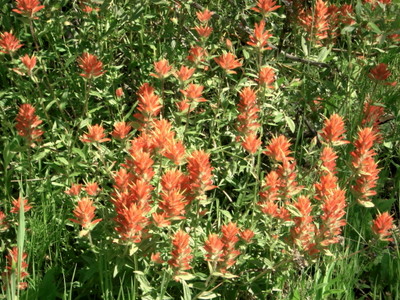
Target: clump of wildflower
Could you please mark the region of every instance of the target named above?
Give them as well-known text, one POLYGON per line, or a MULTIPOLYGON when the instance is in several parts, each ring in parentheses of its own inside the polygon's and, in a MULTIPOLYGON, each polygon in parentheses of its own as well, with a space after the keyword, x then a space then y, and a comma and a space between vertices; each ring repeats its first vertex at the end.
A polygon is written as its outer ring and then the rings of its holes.
POLYGON ((181 276, 185 276, 189 273, 185 271, 193 268, 190 265, 191 260, 193 259, 193 255, 191 255, 191 249, 189 245, 190 235, 181 230, 180 230, 175 233, 172 241, 173 249, 171 253, 172 257, 167 263, 172 267, 173 271, 173 277, 176 281, 180 280, 181 276))
POLYGON ((91 182, 93 183, 87 183, 84 189, 85 189, 86 193, 90 196, 94 196, 98 195, 98 194, 101 190, 99 186, 96 182, 91 182))
POLYGON ((88 143, 102 143, 111 140, 108 138, 106 138, 106 133, 104 132, 104 128, 100 125, 97 124, 92 126, 90 125, 88 125, 88 133, 83 134, 81 138, 79 139, 83 142, 88 143))
POLYGON ((327 39, 329 35, 328 36, 329 30, 329 20, 330 16, 327 4, 322 0, 317 0, 316 4, 313 10, 311 10, 307 13, 303 12, 300 17, 300 24, 305 28, 309 35, 311 35, 310 39, 316 42, 316 44, 320 45, 322 40, 327 39))
POLYGON ((103 75, 106 71, 103 71, 103 63, 99 60, 98 60, 97 56, 84 52, 81 57, 78 58, 79 67, 83 70, 84 73, 81 73, 80 76, 90 79, 103 75))
POLYGON ((389 237, 392 235, 391 231, 393 228, 393 217, 389 215, 388 211, 383 213, 378 215, 373 222, 372 229, 372 230, 378 237, 381 241, 393 241, 393 239, 389 237))
POLYGON ((207 53, 205 49, 199 46, 193 46, 189 51, 189 56, 188 54, 187 58, 190 62, 194 63, 195 66, 197 66, 202 62, 203 62, 205 58, 207 55, 207 53))
POLYGON ((223 261, 219 265, 219 271, 222 273, 227 273, 227 270, 233 266, 236 262, 236 258, 240 255, 240 251, 236 249, 236 245, 239 240, 238 236, 239 234, 239 229, 235 223, 231 222, 228 224, 221 227, 222 236, 221 240, 224 245, 223 250, 223 261))
POLYGON ((88 234, 102 219, 99 219, 93 220, 95 217, 95 212, 96 208, 94 205, 93 201, 88 198, 84 197, 86 198, 81 198, 78 202, 73 212, 76 219, 69 219, 69 220, 82 226, 82 230, 79 235, 80 236, 84 236, 88 234))
POLYGON ((39 11, 45 7, 44 5, 41 5, 40 1, 36 0, 16 0, 17 9, 13 9, 13 11, 19 14, 21 14, 28 17, 32 19, 39 19, 36 17, 34 17, 34 14, 39 11))
POLYGON ((380 143, 382 140, 382 135, 381 135, 379 127, 381 122, 380 120, 381 118, 384 114, 384 107, 383 107, 379 105, 374 105, 370 103, 372 102, 366 102, 364 106, 363 113, 363 119, 361 125, 364 127, 372 127, 373 134, 376 136, 376 143, 380 143))
POLYGON ((202 11, 195 12, 198 19, 201 23, 207 23, 211 18, 214 13, 210 11, 207 8, 202 11))
POLYGON ((17 114, 16 121, 17 121, 16 128, 18 130, 18 134, 26 139, 28 146, 34 147, 36 142, 40 140, 41 135, 43 135, 44 131, 36 128, 43 122, 35 114, 35 109, 32 105, 28 104, 22 104, 19 109, 18 116, 17 114))
POLYGON ((238 72, 232 70, 242 66, 242 63, 238 60, 236 58, 234 54, 227 52, 229 53, 225 53, 220 56, 216 58, 214 58, 215 62, 229 74, 235 74, 238 72))
POLYGON ((11 287, 12 283, 11 280, 17 280, 18 285, 18 289, 23 290, 28 287, 28 283, 23 281, 30 274, 27 272, 28 264, 26 263, 27 253, 23 253, 20 257, 19 252, 18 247, 14 247, 8 250, 8 254, 6 257, 7 262, 6 271, 2 275, 3 282, 7 285, 4 288, 11 287), (19 264, 19 257, 23 260, 19 264))
POLYGON ((191 78, 195 71, 195 68, 191 68, 184 66, 180 66, 182 67, 178 70, 180 71, 175 72, 175 75, 181 83, 182 84, 187 81, 191 78))

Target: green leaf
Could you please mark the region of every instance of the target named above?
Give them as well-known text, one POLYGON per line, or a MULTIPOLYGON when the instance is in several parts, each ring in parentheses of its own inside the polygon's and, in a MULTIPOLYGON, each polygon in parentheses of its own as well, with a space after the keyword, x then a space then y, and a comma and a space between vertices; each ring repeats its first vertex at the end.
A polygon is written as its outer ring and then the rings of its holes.
POLYGON ((368 26, 372 29, 372 31, 378 34, 381 34, 382 32, 376 24, 372 22, 368 22, 368 26))
POLYGON ((286 116, 285 115, 285 119, 286 123, 293 134, 295 131, 295 127, 296 127, 294 122, 290 117, 286 116))
POLYGON ((308 50, 307 44, 305 39, 303 35, 301 38, 301 45, 304 55, 307 57, 309 53, 308 50))

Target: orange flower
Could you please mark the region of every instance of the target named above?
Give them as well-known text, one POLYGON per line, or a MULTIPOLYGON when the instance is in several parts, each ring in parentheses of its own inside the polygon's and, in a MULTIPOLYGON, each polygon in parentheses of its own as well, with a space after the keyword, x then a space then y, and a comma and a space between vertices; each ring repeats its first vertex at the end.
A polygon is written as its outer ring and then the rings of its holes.
POLYGON ((318 44, 321 44, 321 40, 328 38, 329 26, 329 21, 330 15, 328 10, 328 6, 326 4, 323 0, 317 0, 316 4, 314 9, 309 11, 307 14, 303 13, 300 17, 299 16, 301 25, 305 28, 309 35, 314 35, 310 38, 318 44))
POLYGON ((180 70, 176 72, 175 71, 175 76, 182 82, 184 82, 190 79, 194 73, 195 72, 195 68, 189 68, 185 66, 181 66, 180 70))
POLYGON ((373 222, 372 229, 373 232, 378 236, 381 241, 393 241, 393 239, 388 237, 392 236, 390 231, 393 229, 393 217, 389 215, 388 211, 383 213, 378 215, 373 222))
POLYGON ((276 1, 272 0, 258 0, 255 8, 254 6, 252 9, 253 10, 260 13, 264 16, 266 16, 268 13, 273 11, 277 9, 282 6, 276 5, 276 1))
POLYGON ((201 25, 203 26, 198 26, 194 27, 194 28, 199 36, 203 38, 205 38, 209 37, 213 30, 213 28, 206 25, 201 25))
POLYGON ((251 229, 247 229, 245 230, 240 232, 240 236, 246 243, 250 243, 255 234, 254 233, 251 229))
POLYGON ((251 134, 256 135, 257 129, 261 126, 258 122, 258 112, 260 111, 259 107, 257 103, 257 97, 255 92, 251 87, 246 87, 241 90, 239 94, 241 99, 237 106, 238 108, 239 114, 237 118, 237 123, 236 127, 238 132, 245 137, 251 134))
POLYGON ((120 235, 123 241, 127 242, 129 244, 136 243, 140 243, 144 236, 145 228, 148 224, 148 218, 145 217, 143 209, 139 207, 135 203, 128 206, 124 205, 117 206, 117 216, 115 220, 118 225, 115 229, 120 235))
POLYGON ((173 278, 179 282, 180 276, 189 274, 185 271, 193 268, 190 265, 191 260, 193 259, 193 255, 191 255, 191 249, 189 245, 189 241, 190 235, 179 229, 175 234, 172 241, 173 249, 171 253, 172 257, 167 263, 172 267, 173 271, 173 278))
POLYGON ((103 75, 106 71, 102 71, 103 65, 103 63, 94 55, 84 52, 81 57, 78 58, 79 67, 85 72, 80 74, 80 76, 90 79, 96 77, 103 75))
POLYGON ((114 124, 114 129, 112 133, 110 134, 115 138, 121 140, 125 139, 128 135, 132 128, 128 123, 124 122, 118 122, 114 124))
POLYGON ((220 56, 221 57, 215 58, 214 57, 215 62, 222 68, 226 70, 228 74, 236 74, 236 71, 231 71, 234 69, 242 66, 242 63, 238 60, 236 58, 232 53, 225 53, 220 56))
POLYGON ((120 87, 116 89, 115 94, 117 98, 121 98, 124 94, 124 92, 122 88, 120 87))
POLYGON ((88 195, 92 196, 96 196, 101 190, 96 182, 92 183, 87 183, 85 187, 85 190, 88 195))
POLYGON ((300 196, 294 204, 294 207, 297 209, 300 216, 294 216, 293 219, 295 226, 291 230, 291 235, 292 239, 302 250, 307 251, 312 251, 313 246, 314 248, 313 240, 315 232, 315 226, 313 223, 313 218, 311 214, 312 208, 310 200, 306 197, 300 196))
POLYGON ((28 199, 24 199, 20 197, 17 199, 12 201, 12 205, 13 205, 12 209, 9 211, 12 213, 19 213, 20 211, 20 207, 23 202, 24 209, 24 212, 30 211, 29 210, 33 207, 28 204, 28 199))
POLYGON ((337 114, 333 114, 330 118, 325 120, 324 125, 325 125, 320 134, 320 136, 323 141, 324 142, 333 146, 337 146, 350 143, 344 139, 342 135, 345 133, 344 123, 342 117, 337 114))
POLYGON ((243 140, 242 145, 245 150, 251 154, 255 154, 257 152, 260 147, 262 143, 260 138, 258 138, 256 134, 252 133, 250 133, 250 134, 244 137, 243 140))
POLYGON ((84 134, 83 135, 80 139, 82 142, 91 143, 97 142, 100 143, 108 141, 110 141, 110 139, 109 138, 105 138, 106 134, 105 132, 104 134, 104 128, 101 126, 97 124, 93 126, 88 125, 88 133, 84 134))
POLYGON ((82 185, 80 184, 72 184, 72 185, 69 189, 65 191, 65 193, 71 196, 78 196, 80 194, 82 187, 82 185))
POLYGON ((188 159, 188 164, 187 168, 189 172, 189 179, 191 192, 194 196, 199 195, 204 195, 206 191, 216 188, 216 186, 212 185, 212 171, 213 169, 210 164, 209 159, 209 154, 208 154, 201 150, 193 151, 191 155, 188 159))
POLYGON ((160 252, 155 252, 157 253, 152 253, 151 256, 151 261, 155 263, 161 264, 165 262, 166 261, 162 260, 160 252))
POLYGON ((280 136, 273 138, 270 142, 266 149, 263 153, 269 156, 273 159, 279 162, 280 162, 286 159, 287 160, 293 160, 293 158, 288 156, 292 152, 288 149, 291 145, 287 138, 283 135, 280 135, 280 136))
POLYGON ((350 153, 353 158, 352 161, 352 165, 354 169, 356 182, 352 189, 356 196, 358 203, 364 206, 374 206, 370 200, 369 197, 375 195, 376 191, 373 190, 376 186, 379 176, 378 177, 379 171, 373 157, 377 154, 372 148, 374 142, 376 138, 371 127, 358 130, 358 139, 354 143, 356 149, 350 153))
POLYGON ((199 102, 203 102, 207 101, 207 100, 201 97, 203 92, 204 86, 196 84, 189 84, 185 90, 180 90, 183 95, 193 101, 199 102))
POLYGON ((187 57, 187 59, 197 65, 199 63, 203 61, 205 56, 207 56, 207 54, 206 50, 199 46, 194 46, 189 50, 189 54, 187 57))
POLYGON ((371 102, 366 102, 364 106, 363 113, 364 114, 362 122, 362 126, 367 127, 369 126, 372 127, 374 135, 376 136, 376 143, 380 143, 382 140, 382 134, 381 136, 379 127, 381 122, 380 120, 383 115, 384 115, 385 111, 384 112, 384 107, 376 105, 372 105, 371 102))
POLYGON ((155 78, 163 79, 169 76, 172 66, 170 66, 168 60, 164 59, 154 63, 155 73, 151 73, 150 76, 157 77, 155 78))
POLYGON ((196 12, 196 15, 199 21, 203 23, 205 23, 209 21, 214 13, 210 11, 206 8, 205 10, 201 12, 201 11, 196 12))
POLYGON ((19 43, 21 42, 11 33, 9 32, 5 32, 0 34, 0 48, 1 48, 5 49, 0 51, 0 52, 8 54, 11 54, 24 45, 19 43))
POLYGON ((27 54, 19 59, 21 60, 21 61, 25 66, 27 69, 29 77, 30 76, 33 69, 36 65, 36 58, 33 54, 30 58, 27 54))
POLYGON ((95 212, 96 208, 94 205, 93 201, 88 198, 83 198, 78 201, 78 203, 73 212, 74 214, 77 219, 69 219, 69 220, 82 226, 83 230, 79 235, 83 236, 89 233, 89 231, 93 229, 97 223, 98 223, 103 219, 99 219, 93 220, 95 216, 94 212, 95 212))
POLYGON ((267 87, 271 89, 275 88, 274 87, 273 84, 275 81, 275 74, 274 69, 273 69, 269 67, 264 67, 262 68, 261 68, 258 76, 258 80, 259 85, 267 87))
POLYGON ((6 219, 6 214, 2 211, 0 211, 0 233, 2 233, 8 230, 9 226, 9 225, 6 219))
POLYGON ((10 250, 9 248, 8 253, 9 253, 6 257, 7 263, 6 272, 2 274, 3 279, 6 283, 8 287, 11 287, 15 278, 17 278, 18 284, 18 289, 23 290, 28 287, 28 283, 22 280, 30 274, 27 272, 28 264, 26 263, 27 253, 22 253, 21 257, 22 261, 20 263, 19 260, 20 256, 18 252, 19 252, 18 247, 14 247, 10 250), (12 276, 16 276, 13 280, 12 276))
MULTIPOLYGON (((369 72, 368 77, 374 80, 379 81, 383 81, 387 80, 390 75, 391 77, 391 72, 389 71, 387 67, 388 67, 387 64, 383 63, 381 63, 379 64, 370 70, 370 74, 369 72)), ((394 81, 395 82, 384 82, 383 84, 387 85, 394 86, 398 83, 394 81)))
POLYGON ((321 224, 318 238, 321 246, 325 247, 331 244, 338 243, 339 239, 338 237, 341 233, 342 229, 340 229, 346 225, 346 220, 342 218, 346 215, 345 209, 346 205, 345 198, 345 191, 338 189, 334 189, 331 193, 326 195, 323 200, 321 207, 323 213, 321 217, 322 224, 321 224))
POLYGON ((39 11, 45 7, 44 5, 40 5, 40 1, 36 0, 16 0, 17 9, 13 9, 14 12, 21 14, 30 18, 37 19, 39 18, 35 17, 34 18, 34 14, 39 11))
POLYGON ((273 48, 269 47, 264 47, 268 44, 268 40, 272 35, 273 34, 269 34, 268 30, 264 31, 265 25, 265 20, 261 20, 259 24, 255 24, 254 34, 249 37, 250 41, 246 43, 249 45, 257 48, 261 51, 266 50, 270 50, 273 48))
POLYGON ((144 123, 141 129, 145 129, 147 124, 156 116, 160 113, 162 106, 160 99, 154 92, 154 88, 147 83, 144 83, 139 89, 137 93, 138 97, 138 109, 139 113, 134 114, 135 118, 144 123))
POLYGON ((209 234, 208 238, 205 242, 204 249, 207 252, 205 261, 215 262, 218 262, 223 261, 223 253, 224 243, 222 242, 220 237, 216 234, 209 234))
POLYGON ((331 147, 327 146, 328 147, 324 147, 321 154, 320 159, 322 162, 322 166, 324 167, 324 171, 329 173, 336 174, 336 160, 338 157, 335 152, 331 147))
POLYGON ((231 222, 228 224, 221 227, 222 237, 221 241, 222 241, 224 245, 223 260, 219 265, 219 269, 221 273, 226 273, 228 268, 232 267, 236 262, 237 255, 240 255, 240 251, 236 249, 236 244, 239 240, 238 236, 239 232, 239 229, 235 223, 231 222))
POLYGON ((35 108, 29 104, 22 104, 19 109, 18 116, 17 114, 16 121, 17 121, 16 128, 18 130, 18 134, 23 137, 27 140, 28 145, 32 147, 35 146, 34 142, 40 140, 40 136, 45 132, 39 129, 35 129, 43 122, 35 114, 35 108))

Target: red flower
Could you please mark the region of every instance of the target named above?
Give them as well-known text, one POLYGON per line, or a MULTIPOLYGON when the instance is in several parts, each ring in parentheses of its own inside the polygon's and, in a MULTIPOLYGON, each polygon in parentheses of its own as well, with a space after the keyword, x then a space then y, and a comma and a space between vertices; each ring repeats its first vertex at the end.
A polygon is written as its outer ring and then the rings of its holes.
POLYGON ((329 119, 326 119, 324 125, 325 125, 320 134, 321 139, 326 143, 335 146, 341 145, 349 143, 349 141, 344 140, 343 136, 342 136, 345 132, 344 123, 342 117, 337 114, 333 114, 329 119))
POLYGON ((6 271, 2 275, 3 279, 6 283, 9 288, 13 283, 10 281, 17 279, 18 283, 18 289, 22 290, 28 288, 28 283, 23 281, 26 276, 30 275, 27 272, 28 265, 26 262, 27 254, 23 253, 21 256, 22 261, 19 264, 19 257, 20 259, 18 247, 14 247, 10 250, 9 248, 8 253, 9 253, 6 257, 7 262, 6 271), (12 278, 13 274, 15 277, 14 279, 12 278))
POLYGON ((203 92, 204 86, 196 84, 189 84, 185 90, 180 90, 183 95, 193 101, 199 102, 203 102, 207 101, 207 100, 201 97, 203 92))
POLYGON ((246 137, 251 134, 256 135, 257 129, 261 126, 258 122, 258 113, 260 110, 257 103, 257 97, 255 92, 251 87, 246 87, 239 92, 241 101, 237 104, 238 108, 239 114, 237 118, 237 123, 236 127, 238 132, 242 135, 246 137))
POLYGON ((257 152, 260 147, 262 143, 260 138, 258 138, 256 134, 252 133, 250 133, 250 134, 244 137, 243 140, 242 145, 245 150, 251 154, 255 154, 257 152))
POLYGON ((250 243, 255 234, 254 233, 251 229, 247 229, 245 230, 240 232, 240 236, 246 243, 250 243))
POLYGON ((373 232, 378 236, 380 240, 385 241, 393 241, 393 239, 388 237, 392 236, 390 231, 393 229, 393 217, 389 215, 388 211, 383 213, 378 215, 373 222, 372 229, 373 232))
POLYGON ((17 121, 16 128, 18 130, 18 134, 26 139, 29 146, 35 146, 34 142, 39 141, 41 136, 45 132, 39 129, 35 129, 43 122, 35 114, 35 108, 29 104, 22 104, 19 109, 18 116, 17 114, 16 121, 17 121))
POLYGON ((21 14, 30 18, 37 19, 39 18, 35 17, 34 18, 34 14, 39 11, 45 7, 44 5, 40 5, 40 1, 36 0, 16 0, 17 9, 13 9, 14 12, 21 14))
POLYGON ((139 113, 134 114, 134 117, 144 123, 141 129, 146 129, 149 122, 160 113, 162 106, 160 99, 154 92, 154 88, 147 83, 144 83, 140 88, 137 93, 138 97, 138 109, 139 113))
POLYGON ((117 98, 121 98, 124 94, 124 92, 122 88, 120 87, 116 89, 115 94, 117 98))
POLYGON ((265 68, 261 68, 259 73, 258 80, 259 85, 267 87, 271 89, 275 88, 274 87, 273 84, 275 81, 275 74, 274 69, 273 69, 269 67, 263 67, 265 68))
POLYGON ((356 181, 354 186, 352 186, 353 191, 357 197, 357 201, 362 205, 367 206, 373 206, 373 205, 369 198, 377 193, 373 190, 376 186, 379 176, 378 177, 379 171, 373 157, 377 154, 372 148, 374 142, 376 138, 371 127, 358 130, 358 139, 354 143, 356 149, 350 153, 353 158, 352 163, 355 173, 355 177, 356 181))
POLYGON ((222 241, 224 245, 223 260, 219 265, 219 269, 221 273, 226 273, 228 268, 232 267, 236 263, 236 259, 239 254, 240 256, 240 251, 236 249, 236 244, 239 240, 238 236, 239 232, 239 229, 235 223, 231 222, 229 224, 223 225, 221 229, 222 233, 222 237, 221 241, 222 241))
POLYGON ((123 122, 118 122, 114 124, 114 129, 112 133, 111 134, 114 138, 122 140, 126 138, 133 127, 128 124, 129 123, 123 122))
POLYGON ((209 159, 209 154, 208 154, 201 150, 197 151, 194 151, 188 159, 188 164, 187 168, 189 172, 189 180, 191 192, 194 196, 199 195, 204 195, 206 191, 216 188, 216 186, 212 185, 212 171, 213 169, 210 164, 209 159))
POLYGON ((279 162, 283 161, 284 159, 289 160, 293 160, 293 158, 288 156, 292 152, 288 149, 291 145, 287 138, 285 136, 281 135, 272 139, 264 152, 264 154, 265 154, 269 156, 273 159, 279 162))
POLYGON ((210 11, 206 8, 205 10, 201 12, 201 11, 196 12, 196 15, 199 21, 203 23, 205 23, 209 21, 214 13, 210 11))
POLYGON ((342 229, 340 228, 346 225, 346 220, 342 218, 344 217, 346 213, 345 209, 346 205, 345 198, 345 191, 338 189, 334 189, 330 194, 326 194, 321 205, 322 213, 321 218, 322 223, 320 229, 318 238, 321 246, 325 247, 331 244, 338 243, 339 239, 338 237, 341 233, 342 229))
POLYGON ((264 31, 265 25, 265 20, 262 20, 258 25, 256 22, 254 32, 249 38, 250 40, 247 44, 254 47, 258 48, 260 51, 273 49, 270 47, 264 47, 267 45, 268 41, 269 38, 272 37, 272 34, 269 34, 268 30, 264 31))
POLYGON ((88 195, 92 196, 96 196, 101 190, 96 182, 92 183, 87 183, 85 187, 85 190, 88 195))
POLYGON ((21 42, 11 33, 9 32, 5 32, 0 34, 0 48, 1 48, 5 49, 0 51, 0 52, 8 54, 11 54, 24 45, 19 43, 21 42))
POLYGON ((19 59, 21 60, 21 61, 25 66, 27 69, 29 77, 30 76, 33 69, 36 65, 36 58, 33 54, 30 58, 27 54, 19 59))
POLYGON ((255 8, 254 6, 252 9, 253 10, 260 13, 264 16, 266 16, 268 13, 273 11, 277 9, 282 6, 276 5, 276 1, 272 0, 258 0, 255 8))
POLYGON ((79 67, 85 72, 80 74, 80 76, 90 79, 96 77, 103 75, 106 71, 102 71, 103 65, 103 63, 94 55, 84 52, 81 57, 78 58, 79 67))
POLYGON ((6 214, 2 211, 0 211, 0 233, 7 231, 9 227, 8 223, 6 219, 6 214))
POLYGON ((206 257, 206 261, 209 261, 214 263, 218 262, 223 261, 223 253, 224 243, 222 242, 220 237, 216 234, 210 234, 205 242, 204 249, 207 252, 206 257))
POLYGON ((151 261, 158 264, 161 264, 165 262, 166 261, 162 260, 160 252, 155 252, 157 253, 152 253, 151 256, 151 261))
POLYGON ((314 9, 309 11, 308 14, 303 13, 300 17, 300 22, 310 35, 314 35, 310 38, 316 41, 317 44, 321 44, 321 40, 328 38, 329 26, 329 21, 330 15, 328 10, 328 6, 326 4, 323 0, 317 0, 316 4, 314 9))
POLYGON ((307 251, 312 251, 313 246, 313 239, 315 232, 315 226, 313 223, 313 218, 311 214, 312 210, 311 204, 310 200, 306 197, 300 196, 295 204, 294 202, 294 207, 297 209, 300 216, 294 216, 293 219, 295 226, 291 230, 291 236, 293 240, 302 250, 307 251))
MULTIPOLYGON (((387 80, 390 75, 391 77, 391 72, 389 71, 387 67, 388 67, 387 64, 383 63, 381 63, 379 64, 370 70, 370 74, 369 72, 368 77, 374 80, 379 81, 383 81, 387 80)), ((398 83, 394 81, 395 82, 384 82, 383 84, 387 85, 394 86, 398 83)))
POLYGON ((157 78, 161 79, 165 78, 169 75, 172 68, 172 66, 170 66, 168 60, 164 59, 154 63, 155 73, 151 73, 150 75, 157 78))
POLYGON ((20 211, 20 207, 22 203, 24 207, 24 212, 26 212, 28 211, 33 207, 28 204, 28 199, 23 199, 20 197, 17 199, 12 201, 12 205, 13 205, 12 209, 9 211, 12 213, 19 213, 20 211))
POLYGON ((75 216, 78 219, 69 219, 69 220, 82 226, 83 230, 80 234, 82 236, 86 235, 89 231, 93 229, 95 225, 101 221, 103 219, 99 219, 93 220, 95 217, 95 212, 96 208, 94 205, 93 201, 88 198, 83 198, 78 201, 78 202, 73 212, 75 216))
POLYGON ((80 194, 82 187, 82 185, 80 184, 72 184, 71 188, 65 191, 65 193, 71 196, 78 196, 80 194))
POLYGON ((381 122, 380 120, 383 115, 384 115, 385 111, 384 112, 384 107, 376 105, 372 105, 370 102, 366 102, 364 106, 363 115, 364 113, 363 119, 361 124, 365 127, 372 127, 373 131, 373 133, 376 137, 376 143, 380 143, 382 140, 382 134, 381 136, 379 127, 381 122))
POLYGON ((134 203, 128 206, 124 205, 120 205, 116 207, 117 212, 117 216, 115 219, 118 225, 115 229, 120 235, 123 241, 127 242, 129 244, 136 243, 140 243, 142 240, 145 232, 145 228, 148 224, 148 218, 144 216, 145 212, 142 208, 138 207, 138 205, 134 203))
POLYGON ((182 82, 184 82, 190 79, 194 73, 195 72, 195 68, 189 68, 185 66, 181 66, 180 70, 175 73, 175 76, 182 82))
POLYGON ((231 71, 234 69, 242 66, 242 63, 238 60, 236 58, 232 53, 226 53, 217 58, 214 58, 215 62, 222 68, 226 70, 228 74, 236 74, 236 71, 231 71))
POLYGON ((88 125, 88 133, 84 134, 83 135, 80 139, 83 142, 89 143, 93 143, 97 142, 100 143, 108 141, 110 141, 110 139, 109 138, 105 138, 106 134, 105 132, 104 134, 104 128, 101 126, 97 124, 93 126, 88 125))
POLYGON ((205 56, 207 56, 207 54, 206 50, 199 46, 194 46, 189 50, 189 54, 187 57, 187 59, 197 65, 199 63, 203 61, 205 56))
POLYGON ((194 28, 199 36, 203 38, 205 38, 209 37, 213 30, 213 28, 206 25, 200 25, 202 26, 198 26, 194 27, 194 28))
POLYGON ((190 235, 179 229, 175 234, 172 241, 173 249, 171 253, 172 257, 167 263, 172 267, 174 273, 173 278, 179 282, 180 276, 189 274, 184 271, 191 269, 190 263, 193 258, 193 255, 191 255, 191 249, 189 245, 189 241, 190 235))

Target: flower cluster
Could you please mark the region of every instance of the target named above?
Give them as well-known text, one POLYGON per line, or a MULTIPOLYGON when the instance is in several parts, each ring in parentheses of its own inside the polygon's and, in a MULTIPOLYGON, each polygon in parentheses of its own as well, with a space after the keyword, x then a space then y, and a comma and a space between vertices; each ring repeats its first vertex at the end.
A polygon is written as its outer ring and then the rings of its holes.
POLYGON ((193 255, 191 255, 191 249, 189 245, 190 235, 181 230, 180 230, 175 233, 172 241, 173 249, 171 253, 172 257, 168 262, 173 270, 173 278, 178 281, 184 276, 188 274, 187 270, 191 269, 190 263, 193 258, 193 255))
POLYGON ((80 231, 79 236, 84 236, 88 234, 102 219, 97 219, 93 220, 95 217, 95 213, 96 207, 94 206, 94 202, 88 198, 84 197, 85 198, 82 198, 78 201, 73 213, 76 218, 77 219, 69 219, 69 220, 82 226, 82 230, 80 231))
POLYGON ((17 114, 16 121, 17 121, 16 128, 18 130, 18 134, 26 139, 28 146, 34 147, 36 142, 40 141, 40 137, 43 135, 44 131, 37 128, 42 122, 35 113, 35 109, 32 105, 28 104, 22 104, 19 109, 18 116, 17 114))

